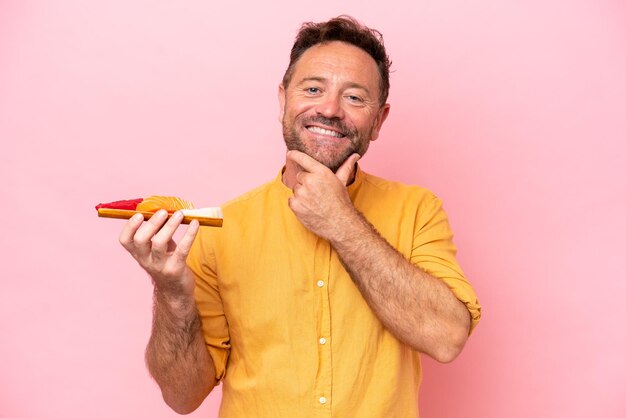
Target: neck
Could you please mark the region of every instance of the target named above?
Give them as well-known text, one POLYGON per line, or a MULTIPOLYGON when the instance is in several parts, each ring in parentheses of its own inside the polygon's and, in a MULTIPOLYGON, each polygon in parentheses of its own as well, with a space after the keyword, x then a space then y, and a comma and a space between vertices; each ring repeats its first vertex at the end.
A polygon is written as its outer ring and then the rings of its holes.
POLYGON ((299 172, 303 171, 302 167, 294 162, 287 159, 285 166, 282 176, 282 181, 288 188, 293 189, 296 183, 296 177, 299 172))

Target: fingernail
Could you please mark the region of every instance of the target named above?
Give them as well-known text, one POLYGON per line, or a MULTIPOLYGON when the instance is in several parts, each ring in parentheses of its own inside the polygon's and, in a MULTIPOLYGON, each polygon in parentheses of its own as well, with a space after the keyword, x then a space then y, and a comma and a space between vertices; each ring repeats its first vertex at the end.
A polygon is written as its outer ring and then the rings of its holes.
POLYGON ((143 218, 142 214, 136 213, 138 214, 133 215, 131 219, 136 222, 137 221, 141 220, 143 218))
POLYGON ((183 217, 183 216, 182 212, 178 211, 174 213, 172 217, 177 221, 182 219, 183 217))

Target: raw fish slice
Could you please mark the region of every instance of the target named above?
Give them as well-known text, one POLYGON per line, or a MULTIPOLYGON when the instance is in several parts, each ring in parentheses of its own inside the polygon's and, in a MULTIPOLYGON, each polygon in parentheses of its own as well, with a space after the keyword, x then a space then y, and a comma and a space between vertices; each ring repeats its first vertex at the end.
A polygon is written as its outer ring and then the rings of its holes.
POLYGON ((182 209, 181 211, 184 216, 188 216, 202 218, 208 218, 223 219, 223 215, 221 207, 204 207, 206 208, 188 209, 182 209))
POLYGON ((131 210, 135 210, 138 204, 144 200, 141 197, 136 199, 126 200, 122 200, 106 203, 101 203, 96 205, 96 209, 105 208, 114 209, 131 210))
POLYGON ((150 196, 138 204, 136 208, 137 211, 151 212, 155 212, 161 209, 164 209, 171 213, 175 212, 182 209, 193 209, 194 207, 192 203, 177 197, 167 196, 150 196))

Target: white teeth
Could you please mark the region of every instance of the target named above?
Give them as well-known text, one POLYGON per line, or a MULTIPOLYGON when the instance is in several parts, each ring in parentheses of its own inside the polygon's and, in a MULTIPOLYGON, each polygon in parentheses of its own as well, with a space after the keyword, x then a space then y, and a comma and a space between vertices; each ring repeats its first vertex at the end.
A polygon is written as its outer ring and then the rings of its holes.
POLYGON ((310 126, 306 128, 312 132, 321 134, 331 136, 338 138, 340 138, 344 137, 344 135, 338 132, 330 130, 315 126, 310 126))

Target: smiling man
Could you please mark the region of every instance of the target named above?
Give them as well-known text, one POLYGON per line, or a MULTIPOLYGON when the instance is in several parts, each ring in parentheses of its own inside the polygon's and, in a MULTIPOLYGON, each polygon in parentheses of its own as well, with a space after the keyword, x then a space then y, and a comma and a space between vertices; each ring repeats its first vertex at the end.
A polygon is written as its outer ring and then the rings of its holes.
POLYGON ((159 213, 143 224, 141 218, 128 221, 119 240, 151 276, 155 287, 154 324, 146 355, 148 366, 169 406, 182 414, 195 410, 217 384, 224 383, 220 417, 418 417, 418 389, 421 379, 420 352, 442 362, 452 361, 460 352, 480 317, 480 307, 473 290, 456 261, 451 231, 440 201, 428 190, 385 180, 363 172, 356 162, 376 140, 389 112, 389 61, 380 34, 347 17, 338 17, 327 22, 304 24, 291 51, 291 60, 278 91, 283 134, 288 150, 285 166, 274 180, 224 205, 224 228, 202 228, 193 222, 177 245, 171 240, 182 219, 179 213, 166 222, 166 213, 159 213))
POLYGON ((279 88, 279 95, 283 125, 283 135, 288 148, 304 152, 336 173, 342 163, 354 152, 361 156, 368 150, 369 142, 378 138, 378 133, 389 111, 389 105, 384 102, 380 103, 382 86, 380 74, 372 57, 359 47, 340 41, 332 41, 312 46, 299 57, 297 66, 292 64, 279 88))

